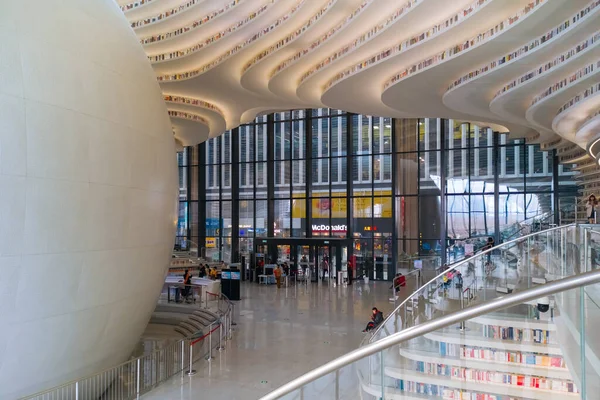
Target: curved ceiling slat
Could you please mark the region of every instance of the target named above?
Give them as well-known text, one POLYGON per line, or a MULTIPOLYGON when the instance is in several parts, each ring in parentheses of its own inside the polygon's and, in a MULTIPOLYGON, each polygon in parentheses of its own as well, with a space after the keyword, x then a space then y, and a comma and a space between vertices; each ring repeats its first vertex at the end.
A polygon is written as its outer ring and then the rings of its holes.
POLYGON ((262 111, 286 108, 326 106, 391 117, 440 117, 478 121, 505 127, 515 134, 542 143, 544 149, 555 149, 566 162, 578 161, 589 164, 587 149, 600 122, 600 73, 600 0, 462 0, 450 2, 439 0, 217 0, 117 0, 118 5, 129 19, 154 66, 158 81, 163 88, 176 135, 183 144, 195 143, 217 135, 262 111))

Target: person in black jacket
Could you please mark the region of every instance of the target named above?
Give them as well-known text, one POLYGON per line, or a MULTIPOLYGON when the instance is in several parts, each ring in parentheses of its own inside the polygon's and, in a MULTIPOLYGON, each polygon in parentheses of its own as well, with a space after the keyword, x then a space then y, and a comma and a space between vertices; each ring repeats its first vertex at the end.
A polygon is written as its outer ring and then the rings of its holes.
POLYGON ((367 325, 365 329, 361 332, 368 332, 374 329, 380 324, 384 321, 383 315, 384 314, 375 307, 372 308, 372 313, 371 320, 367 325))

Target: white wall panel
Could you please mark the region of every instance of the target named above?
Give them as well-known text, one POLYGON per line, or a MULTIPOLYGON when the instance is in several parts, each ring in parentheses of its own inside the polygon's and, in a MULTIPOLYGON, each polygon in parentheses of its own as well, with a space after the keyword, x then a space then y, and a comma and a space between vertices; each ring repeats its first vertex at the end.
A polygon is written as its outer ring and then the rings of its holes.
POLYGON ((177 186, 176 163, 171 125, 159 87, 143 51, 114 0, 0 0, 0 398, 9 399, 34 392, 118 364, 129 357, 155 306, 172 250, 176 218, 177 186))

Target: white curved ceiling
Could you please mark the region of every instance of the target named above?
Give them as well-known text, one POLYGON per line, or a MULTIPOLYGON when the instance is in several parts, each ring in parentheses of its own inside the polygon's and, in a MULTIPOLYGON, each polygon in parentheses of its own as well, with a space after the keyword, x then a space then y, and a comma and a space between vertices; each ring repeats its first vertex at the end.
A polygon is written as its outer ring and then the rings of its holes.
POLYGON ((254 118, 256 114, 270 110, 325 106, 359 113, 395 117, 440 117, 478 121, 503 127, 516 135, 543 143, 546 148, 556 148, 569 160, 582 158, 578 148, 585 149, 597 138, 599 102, 596 88, 600 82, 600 0, 191 0, 117 0, 149 56, 165 95, 176 137, 185 145, 198 143, 254 118))

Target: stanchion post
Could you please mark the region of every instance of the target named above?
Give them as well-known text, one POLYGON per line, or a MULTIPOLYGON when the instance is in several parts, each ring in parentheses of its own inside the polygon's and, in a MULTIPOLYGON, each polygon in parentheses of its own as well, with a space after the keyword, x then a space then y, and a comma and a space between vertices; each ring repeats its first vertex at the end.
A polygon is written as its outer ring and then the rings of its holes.
POLYGON ((187 374, 188 376, 192 376, 196 374, 196 371, 192 369, 193 367, 193 344, 190 340, 189 361, 189 369, 187 372, 187 374))
POLYGON ((233 320, 233 316, 232 312, 233 308, 230 310, 230 314, 228 318, 228 326, 226 332, 227 337, 228 335, 228 340, 232 340, 233 338, 232 334, 233 330, 232 328, 233 320))
POLYGON ((223 333, 223 325, 221 322, 219 325, 219 344, 217 350, 220 352, 224 350, 226 348, 222 345, 223 333))
POLYGON ((136 381, 136 392, 138 396, 140 393, 140 381, 141 363, 141 358, 138 358, 137 361, 136 381))
POLYGON ((185 363, 185 342, 183 339, 181 342, 181 371, 185 370, 184 369, 185 363))
POLYGON ((234 320, 235 308, 235 304, 231 303, 232 307, 231 312, 231 325, 235 326, 236 325, 237 325, 234 320))
POLYGON ((221 327, 221 336, 225 342, 226 341, 228 340, 227 330, 228 328, 228 315, 226 312, 221 319, 221 324, 225 326, 223 327, 221 327), (224 338, 223 335, 223 331, 224 333, 224 338))
POLYGON ((212 353, 212 335, 211 330, 212 332, 212 327, 214 323, 211 323, 209 327, 209 331, 208 335, 209 339, 209 352, 207 358, 206 356, 206 361, 210 362, 213 360, 212 353))
MULTIPOLYGON (((79 400, 79 383, 77 380, 75 383, 75 400, 79 400)), ((138 390, 138 395, 139 393, 139 388, 138 390)))
MULTIPOLYGON (((462 289, 459 290, 460 300, 461 310, 464 309, 464 294, 462 291, 462 289)), ((460 322, 459 330, 464 331, 466 325, 464 320, 460 322)))

